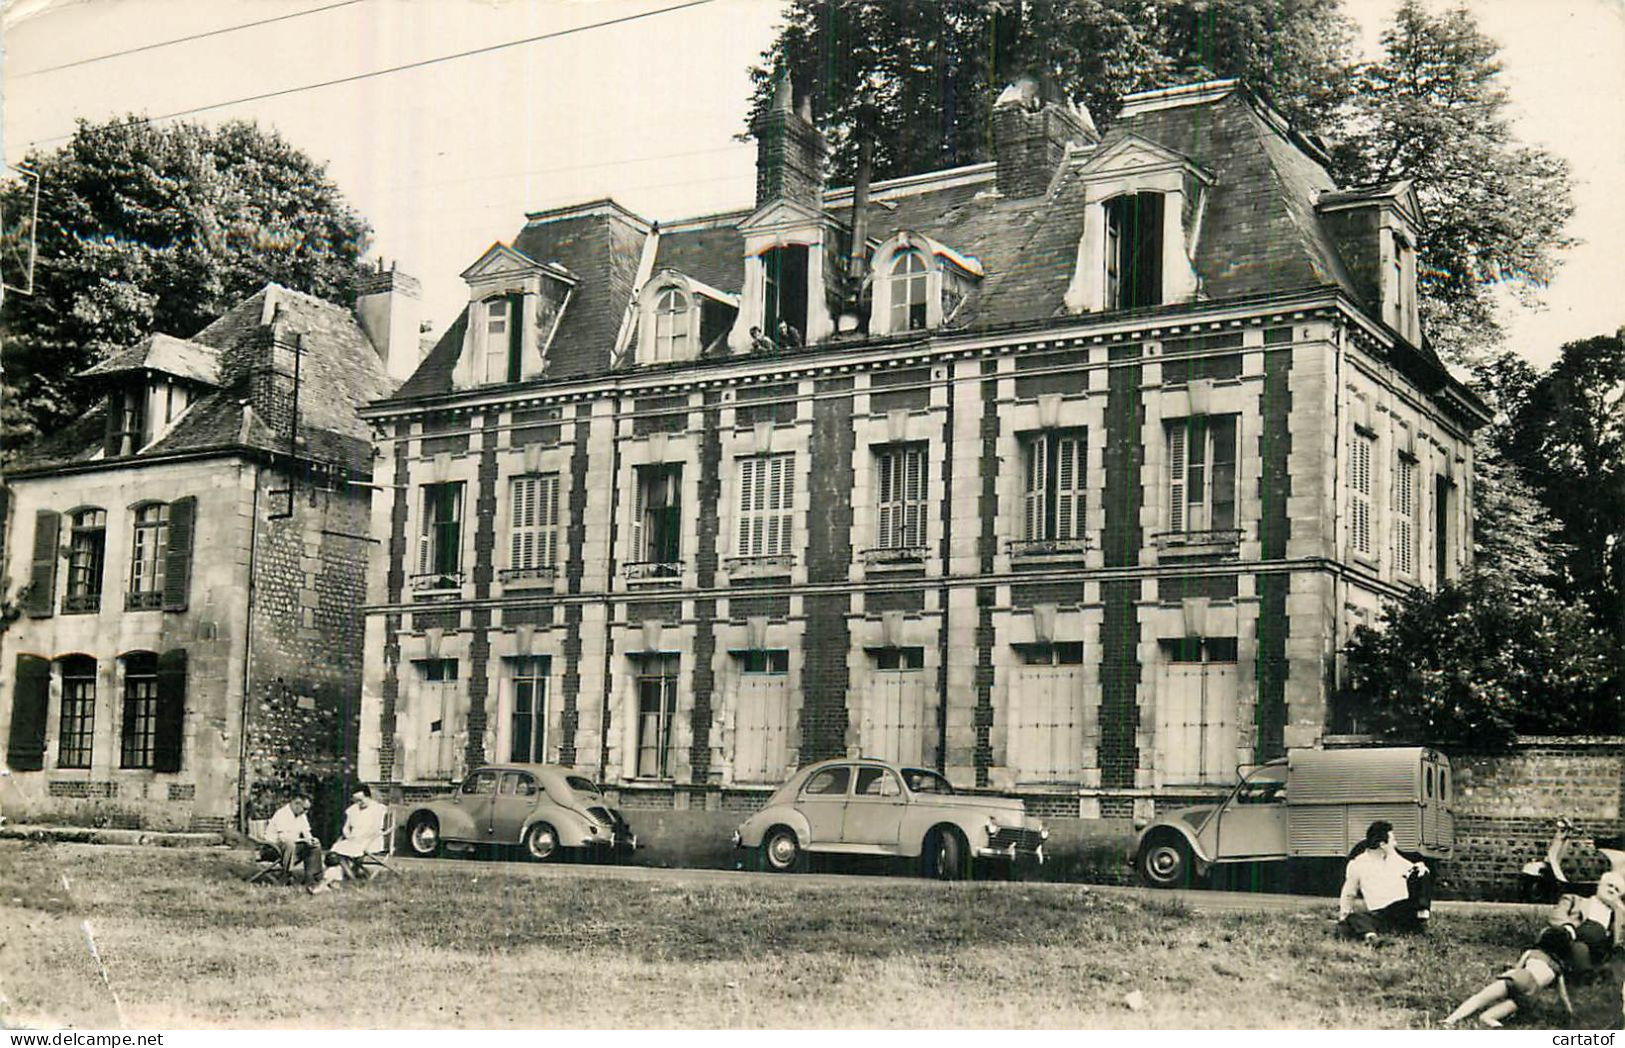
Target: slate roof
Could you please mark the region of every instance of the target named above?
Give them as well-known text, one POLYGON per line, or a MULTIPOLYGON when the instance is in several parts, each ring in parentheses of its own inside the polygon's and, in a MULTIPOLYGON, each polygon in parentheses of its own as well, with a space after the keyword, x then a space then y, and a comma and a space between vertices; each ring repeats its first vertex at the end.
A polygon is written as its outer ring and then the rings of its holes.
MULTIPOLYGON (((161 438, 128 461, 167 453, 248 448, 285 453, 286 437, 279 438, 254 405, 249 372, 251 357, 243 352, 273 315, 282 336, 302 335, 299 410, 302 453, 364 475, 371 473, 370 428, 355 413, 363 404, 389 395, 393 387, 377 351, 348 309, 272 283, 233 307, 187 341, 156 334, 82 374, 106 383, 137 370, 156 370, 189 378, 172 367, 176 361, 211 375, 217 388, 202 392, 161 438)), ((32 471, 91 461, 101 453, 107 409, 103 404, 29 450, 14 467, 14 471, 32 471)))
MULTIPOLYGON (((1076 149, 1047 195, 1010 200, 996 194, 993 163, 874 184, 866 234, 877 243, 904 229, 924 234, 981 263, 985 273, 949 326, 973 329, 1040 321, 1065 313, 1064 298, 1076 264, 1086 210, 1081 165, 1131 134, 1179 154, 1212 175, 1194 260, 1200 300, 1221 300, 1318 287, 1339 287, 1358 303, 1362 297, 1316 209, 1316 202, 1338 189, 1316 155, 1244 88, 1232 81, 1174 91, 1174 96, 1127 106, 1112 130, 1093 147, 1076 149)), ((606 201, 530 216, 513 245, 535 260, 560 262, 582 278, 552 346, 549 379, 580 377, 608 371, 617 333, 636 292, 638 265, 648 224, 606 201)), ((652 273, 671 268, 725 292, 739 293, 744 274, 743 238, 736 227, 749 210, 673 222, 657 230, 652 273)), ((459 320, 392 400, 448 394, 463 334, 459 320)), ((844 226, 852 219, 850 189, 826 193, 827 212, 844 226)))

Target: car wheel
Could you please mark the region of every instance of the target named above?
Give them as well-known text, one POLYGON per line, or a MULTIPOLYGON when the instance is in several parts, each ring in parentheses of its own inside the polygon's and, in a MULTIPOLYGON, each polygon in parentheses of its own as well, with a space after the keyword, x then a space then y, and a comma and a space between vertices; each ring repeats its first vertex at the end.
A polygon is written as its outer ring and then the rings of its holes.
POLYGON ((539 822, 532 825, 525 835, 524 846, 526 857, 534 861, 543 862, 555 857, 561 849, 557 832, 551 825, 544 822, 539 822))
POLYGON ((763 866, 768 870, 774 872, 796 872, 801 868, 803 855, 794 832, 787 827, 779 826, 770 830, 764 839, 761 848, 763 866))
POLYGON ((930 878, 947 881, 967 879, 968 874, 968 855, 963 841, 956 831, 949 829, 933 830, 926 840, 922 855, 924 862, 924 875, 930 878))
POLYGON ((408 827, 408 842, 413 854, 425 858, 438 856, 442 850, 442 843, 439 832, 438 821, 432 814, 421 813, 413 817, 408 827))
POLYGON ((1194 857, 1188 844, 1183 838, 1165 834, 1147 842, 1140 849, 1136 865, 1142 883, 1152 887, 1163 888, 1187 887, 1192 883, 1194 872, 1194 857))

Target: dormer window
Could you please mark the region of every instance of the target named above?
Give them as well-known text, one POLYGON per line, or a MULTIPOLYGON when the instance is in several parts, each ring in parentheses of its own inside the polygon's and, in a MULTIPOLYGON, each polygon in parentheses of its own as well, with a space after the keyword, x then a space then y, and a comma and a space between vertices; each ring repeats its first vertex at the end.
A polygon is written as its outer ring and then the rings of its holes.
POLYGON ((149 391, 145 383, 116 390, 110 395, 107 435, 105 450, 107 457, 133 455, 149 442, 151 435, 147 405, 149 391))
POLYGON ((577 278, 559 263, 538 261, 513 248, 496 243, 462 275, 469 287, 470 296, 464 317, 463 347, 452 379, 454 389, 468 389, 486 385, 513 383, 544 377, 548 368, 548 352, 570 301, 577 278))
POLYGON ((897 332, 926 329, 927 324, 927 302, 928 298, 927 263, 918 251, 908 250, 899 253, 893 262, 890 275, 891 307, 891 332, 897 332))
POLYGON ((1160 193, 1142 192, 1120 196, 1105 203, 1106 246, 1104 250, 1106 309, 1129 309, 1156 305, 1162 302, 1162 251, 1163 199, 1160 193))
POLYGON ((804 245, 788 245, 771 249, 761 255, 764 279, 764 315, 763 336, 781 349, 803 345, 807 335, 808 282, 808 248, 804 245))
POLYGON ((654 310, 655 327, 652 362, 659 362, 689 359, 691 355, 689 348, 690 335, 689 320, 690 305, 688 296, 677 287, 667 287, 657 295, 654 310))
POLYGON ((483 304, 484 321, 482 362, 483 366, 482 380, 486 383, 514 382, 519 380, 521 341, 518 337, 518 318, 514 315, 517 302, 514 297, 500 297, 486 300, 483 304))

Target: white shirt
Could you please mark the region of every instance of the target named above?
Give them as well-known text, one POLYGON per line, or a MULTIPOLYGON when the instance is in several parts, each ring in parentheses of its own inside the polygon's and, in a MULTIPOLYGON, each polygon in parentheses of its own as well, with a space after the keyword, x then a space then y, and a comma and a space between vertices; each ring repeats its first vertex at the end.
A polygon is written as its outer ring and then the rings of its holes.
POLYGON ((1355 898, 1363 898, 1368 911, 1375 911, 1409 897, 1407 877, 1416 864, 1400 855, 1397 851, 1386 852, 1379 847, 1366 850, 1347 864, 1345 880, 1340 899, 1340 916, 1347 916, 1353 909, 1355 898))
POLYGON ((313 834, 306 815, 294 813, 290 803, 281 807, 274 813, 267 826, 267 835, 272 842, 293 841, 312 839, 313 834))
POLYGON ((343 834, 344 839, 356 841, 366 852, 384 851, 383 827, 388 808, 385 804, 374 801, 363 807, 359 804, 352 804, 346 811, 346 818, 343 834))

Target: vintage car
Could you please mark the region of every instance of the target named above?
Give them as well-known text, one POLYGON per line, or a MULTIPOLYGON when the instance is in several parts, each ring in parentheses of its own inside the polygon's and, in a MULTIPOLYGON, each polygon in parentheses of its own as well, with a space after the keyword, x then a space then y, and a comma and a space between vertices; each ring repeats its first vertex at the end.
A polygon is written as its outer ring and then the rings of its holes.
POLYGON ((610 807, 593 782, 568 767, 536 764, 504 764, 481 767, 472 772, 453 793, 417 803, 405 809, 408 845, 413 854, 426 857, 438 854, 446 847, 493 845, 507 847, 520 844, 526 857, 540 862, 553 858, 565 849, 583 849, 598 855, 610 856, 636 848, 636 839, 619 810, 610 807))
POLYGON ((1179 809, 1160 816, 1141 833, 1134 861, 1141 883, 1162 888, 1188 886, 1225 867, 1273 865, 1318 884, 1340 873, 1348 854, 1372 822, 1382 818, 1392 823, 1399 848, 1432 864, 1451 857, 1455 841, 1451 767, 1446 755, 1424 746, 1295 750, 1247 773, 1222 802, 1179 809))
POLYGON ((958 793, 940 773, 869 758, 849 758, 820 762, 801 768, 771 796, 766 806, 746 820, 733 834, 736 848, 750 849, 759 868, 780 872, 802 869, 807 853, 878 855, 917 859, 922 875, 944 879, 960 879, 970 875, 974 859, 1043 861, 1042 845, 1049 835, 1038 820, 1026 816, 1022 800, 958 793))

